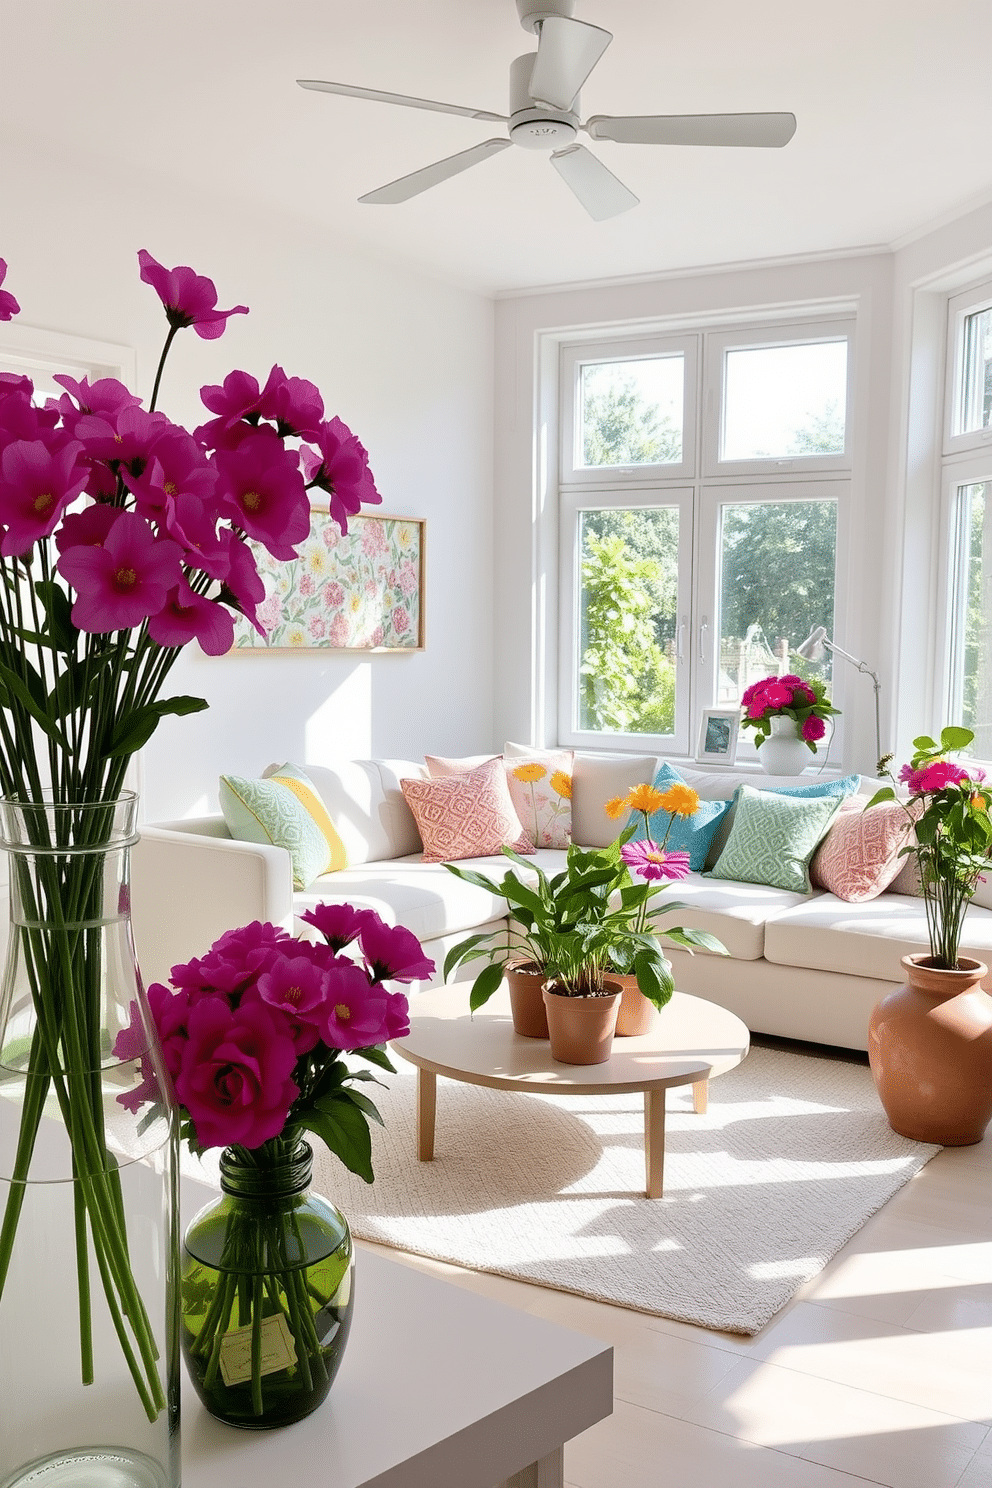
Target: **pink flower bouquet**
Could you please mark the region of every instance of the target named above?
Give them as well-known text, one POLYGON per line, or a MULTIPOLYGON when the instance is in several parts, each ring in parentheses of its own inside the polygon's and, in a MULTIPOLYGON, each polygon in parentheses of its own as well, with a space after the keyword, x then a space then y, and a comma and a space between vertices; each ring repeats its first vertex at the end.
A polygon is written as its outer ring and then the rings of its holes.
MULTIPOLYGON (((992 869, 992 821, 989 810, 990 789, 982 768, 959 764, 945 758, 950 751, 964 749, 975 739, 970 729, 951 726, 943 729, 939 743, 926 735, 915 738, 913 759, 901 768, 897 781, 910 791, 906 802, 889 786, 881 788, 869 803, 869 808, 883 801, 902 800, 910 828, 915 828, 915 839, 903 852, 916 858, 926 908, 932 967, 956 970, 965 914, 979 881, 992 869)), ((883 773, 894 779, 887 768, 883 773)))
POLYGON ((824 737, 826 730, 825 718, 839 713, 827 697, 824 683, 818 679, 805 680, 794 674, 770 676, 750 685, 742 695, 742 713, 741 727, 754 729, 755 745, 759 746, 771 733, 770 719, 777 716, 789 716, 796 722, 799 734, 812 753, 816 753, 817 743, 824 737))

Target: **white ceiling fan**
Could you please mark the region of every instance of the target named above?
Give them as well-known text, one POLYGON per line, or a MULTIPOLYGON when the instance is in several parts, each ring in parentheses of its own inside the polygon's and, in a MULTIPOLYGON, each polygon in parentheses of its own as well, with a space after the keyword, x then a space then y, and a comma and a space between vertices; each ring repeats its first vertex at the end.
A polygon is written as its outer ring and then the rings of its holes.
POLYGON ((490 139, 402 177, 359 198, 365 204, 399 204, 513 145, 551 151, 551 163, 588 213, 598 221, 637 206, 638 198, 586 147, 574 141, 582 129, 592 138, 633 144, 783 147, 795 133, 796 121, 793 113, 759 113, 633 116, 594 115, 580 122, 578 93, 613 38, 610 32, 573 18, 574 0, 515 0, 522 27, 538 36, 538 50, 514 59, 510 68, 510 113, 506 115, 362 87, 320 80, 297 80, 302 88, 506 124, 509 137, 490 139))

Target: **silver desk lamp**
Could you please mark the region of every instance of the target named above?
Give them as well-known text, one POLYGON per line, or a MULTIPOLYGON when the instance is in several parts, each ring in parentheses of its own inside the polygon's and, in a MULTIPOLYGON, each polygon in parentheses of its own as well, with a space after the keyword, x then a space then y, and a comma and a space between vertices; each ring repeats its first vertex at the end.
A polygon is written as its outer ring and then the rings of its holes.
POLYGON ((817 626, 797 649, 796 654, 812 662, 822 659, 825 648, 841 656, 873 679, 875 699, 876 761, 882 757, 880 726, 880 681, 877 673, 870 669, 865 662, 857 659, 829 638, 824 626, 817 626))

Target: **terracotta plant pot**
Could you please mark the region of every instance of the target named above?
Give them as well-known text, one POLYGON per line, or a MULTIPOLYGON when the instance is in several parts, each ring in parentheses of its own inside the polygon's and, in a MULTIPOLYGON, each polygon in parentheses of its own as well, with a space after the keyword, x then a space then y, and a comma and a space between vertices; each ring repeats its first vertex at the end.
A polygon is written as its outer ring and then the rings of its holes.
POLYGON ((640 1036, 651 1031, 659 1016, 659 1011, 655 1006, 639 989, 636 976, 627 974, 618 974, 612 979, 621 984, 622 994, 618 1010, 615 1033, 617 1037, 632 1036, 640 1036))
POLYGON ((870 1015, 868 1048, 870 1065, 880 1099, 892 1128, 908 1138, 944 1145, 968 1145, 980 1141, 992 1116, 992 998, 979 986, 989 969, 982 962, 961 958, 960 969, 945 970, 928 966, 928 953, 902 957, 908 981, 883 996, 870 1015))
POLYGON ((544 990, 552 1058, 565 1064, 588 1065, 606 1062, 610 1056, 622 989, 614 979, 605 983, 608 995, 572 996, 554 991, 554 983, 546 983, 544 990))
POLYGON ((506 968, 505 979, 508 986, 514 1031, 523 1037, 545 1039, 549 1037, 548 1023, 543 994, 545 974, 533 961, 506 968))

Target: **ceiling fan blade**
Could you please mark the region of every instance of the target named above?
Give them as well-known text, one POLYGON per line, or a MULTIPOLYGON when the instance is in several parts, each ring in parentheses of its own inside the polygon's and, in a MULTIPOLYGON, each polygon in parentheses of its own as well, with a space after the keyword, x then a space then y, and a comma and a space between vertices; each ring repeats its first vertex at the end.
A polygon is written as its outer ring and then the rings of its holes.
POLYGON ((613 140, 621 143, 644 144, 767 147, 781 147, 788 143, 797 128, 793 113, 745 113, 674 116, 591 116, 584 126, 592 138, 613 140))
POLYGON ((560 109, 569 109, 575 97, 612 40, 612 34, 600 28, 567 17, 549 16, 540 24, 538 48, 529 86, 530 97, 536 102, 560 109))
POLYGON ((639 204, 639 199, 594 155, 582 145, 573 144, 560 151, 553 152, 550 158, 552 164, 589 214, 597 221, 619 214, 639 204))
POLYGON ((320 80, 307 80, 297 79, 298 85, 305 89, 353 97, 425 110, 457 115, 494 122, 508 122, 507 116, 485 111, 378 90, 320 80))
POLYGON ((494 138, 400 178, 358 198, 360 202, 368 204, 397 204, 410 198, 477 164, 489 156, 511 147, 511 142, 507 139, 494 138))

